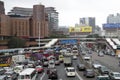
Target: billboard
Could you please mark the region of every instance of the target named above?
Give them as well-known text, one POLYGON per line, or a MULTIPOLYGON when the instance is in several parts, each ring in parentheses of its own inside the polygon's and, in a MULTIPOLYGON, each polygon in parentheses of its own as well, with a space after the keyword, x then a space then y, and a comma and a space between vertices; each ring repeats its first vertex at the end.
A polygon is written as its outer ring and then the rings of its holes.
POLYGON ((92 27, 90 26, 84 26, 86 27, 81 27, 81 32, 92 32, 92 27))
POLYGON ((80 32, 81 31, 79 27, 70 27, 69 30, 69 32, 80 32))
POLYGON ((92 32, 92 27, 90 26, 85 26, 83 27, 71 27, 69 28, 69 32, 92 32))
POLYGON ((120 28, 120 23, 106 23, 108 24, 103 24, 103 29, 106 28, 120 28))

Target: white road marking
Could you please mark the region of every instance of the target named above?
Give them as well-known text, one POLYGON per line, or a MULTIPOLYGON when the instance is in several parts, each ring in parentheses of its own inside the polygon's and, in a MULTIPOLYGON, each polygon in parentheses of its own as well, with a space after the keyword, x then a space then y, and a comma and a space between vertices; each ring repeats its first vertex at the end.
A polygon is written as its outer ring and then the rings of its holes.
POLYGON ((76 74, 79 79, 79 80, 83 80, 83 79, 77 72, 76 70, 75 72, 76 74))
POLYGON ((45 75, 45 74, 44 72, 40 79, 41 80, 42 80, 45 75))

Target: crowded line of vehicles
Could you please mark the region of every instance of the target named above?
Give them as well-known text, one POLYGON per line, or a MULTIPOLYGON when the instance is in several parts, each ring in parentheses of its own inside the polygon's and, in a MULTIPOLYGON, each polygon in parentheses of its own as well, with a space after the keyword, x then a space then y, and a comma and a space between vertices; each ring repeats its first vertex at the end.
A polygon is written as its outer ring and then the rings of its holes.
POLYGON ((67 44, 65 45, 57 45, 57 47, 56 46, 55 44, 54 48, 50 48, 42 51, 42 52, 35 51, 35 53, 27 53, 32 56, 28 56, 27 54, 27 57, 23 54, 19 54, 19 56, 22 55, 22 56, 24 55, 26 57, 23 59, 19 61, 21 62, 16 62, 16 60, 14 60, 14 64, 11 65, 13 66, 7 67, 1 67, 0 70, 0 80, 37 80, 38 76, 43 73, 47 74, 47 78, 50 79, 59 79, 58 70, 57 68, 56 70, 56 66, 58 66, 62 64, 64 65, 64 68, 63 68, 67 77, 77 77, 76 72, 83 72, 83 76, 86 78, 93 78, 93 80, 120 80, 120 73, 118 72, 114 72, 109 69, 105 66, 101 64, 97 61, 92 62, 92 58, 90 54, 94 51, 89 50, 91 51, 90 52, 84 49, 83 50, 83 46, 76 44, 67 44), (73 61, 78 60, 81 59, 79 63, 76 64, 78 65, 74 65, 73 61), (33 54, 38 54, 36 53, 42 54, 39 58, 34 56, 33 54), (57 50, 55 49, 57 48, 57 50))

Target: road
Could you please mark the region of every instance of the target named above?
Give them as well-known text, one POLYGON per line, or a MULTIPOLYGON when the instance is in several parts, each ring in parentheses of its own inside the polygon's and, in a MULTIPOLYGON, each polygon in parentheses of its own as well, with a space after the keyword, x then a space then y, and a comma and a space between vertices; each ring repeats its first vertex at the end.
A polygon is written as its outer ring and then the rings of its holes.
POLYGON ((98 61, 102 64, 106 66, 113 71, 115 71, 120 72, 120 67, 118 65, 119 59, 113 56, 105 55, 103 56, 105 57, 99 57, 96 52, 93 52, 92 57, 92 61, 98 60, 96 61, 98 61))
MULTIPOLYGON (((65 68, 63 63, 62 63, 58 66, 56 66, 56 68, 58 72, 57 74, 58 74, 59 79, 56 80, 95 80, 95 78, 85 78, 83 75, 83 71, 78 71, 76 67, 77 64, 80 63, 79 57, 77 60, 73 60, 73 66, 75 67, 76 71, 76 76, 74 77, 67 77, 64 69, 65 68)), ((37 79, 38 80, 48 80, 48 77, 46 73, 47 68, 45 68, 45 72, 41 74, 40 73, 37 79)))

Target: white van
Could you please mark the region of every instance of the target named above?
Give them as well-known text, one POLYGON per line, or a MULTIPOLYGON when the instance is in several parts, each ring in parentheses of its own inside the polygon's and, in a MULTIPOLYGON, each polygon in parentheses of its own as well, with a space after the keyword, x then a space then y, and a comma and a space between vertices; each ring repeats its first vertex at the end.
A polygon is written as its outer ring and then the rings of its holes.
POLYGON ((76 73, 75 72, 75 68, 73 67, 66 67, 65 70, 68 77, 70 76, 74 76, 75 78, 76 73))

